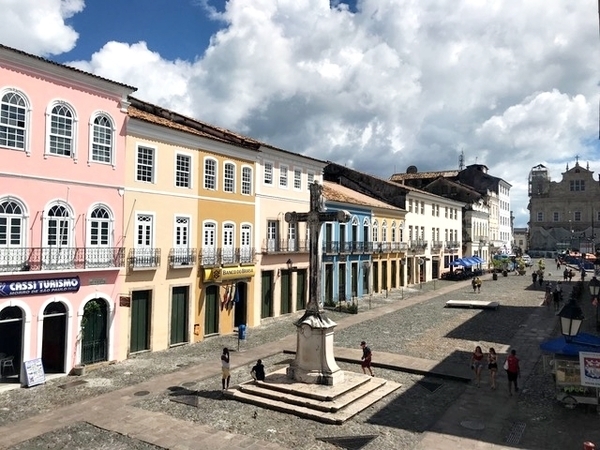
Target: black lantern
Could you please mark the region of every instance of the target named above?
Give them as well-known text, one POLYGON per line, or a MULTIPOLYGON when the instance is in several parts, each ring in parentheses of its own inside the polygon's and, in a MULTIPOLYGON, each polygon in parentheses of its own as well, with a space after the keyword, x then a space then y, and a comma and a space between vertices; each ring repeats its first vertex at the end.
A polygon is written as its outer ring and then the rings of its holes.
POLYGON ((288 259, 286 263, 288 269, 290 272, 293 268, 293 263, 291 259, 288 259))
POLYGON ((561 308, 557 315, 559 316, 560 320, 561 333, 565 336, 566 340, 569 340, 578 334, 584 317, 582 310, 576 302, 575 298, 571 295, 570 301, 561 308))

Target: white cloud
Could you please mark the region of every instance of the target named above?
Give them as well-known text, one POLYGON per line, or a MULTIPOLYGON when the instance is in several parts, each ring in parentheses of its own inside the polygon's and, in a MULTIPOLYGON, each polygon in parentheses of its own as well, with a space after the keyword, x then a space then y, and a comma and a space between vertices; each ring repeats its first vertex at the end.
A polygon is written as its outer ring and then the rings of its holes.
POLYGON ((74 47, 78 37, 78 33, 65 23, 65 20, 84 9, 84 0, 0 0, 0 8, 2 19, 2 26, 0 30, 0 42, 5 45, 38 55, 43 56, 55 55, 70 51, 74 47))
MULTIPOLYGON (((212 18, 221 21, 224 27, 212 37, 209 48, 199 48, 194 61, 167 61, 142 42, 108 42, 87 61, 74 62, 77 67, 138 87, 138 97, 250 135, 288 149, 350 165, 383 178, 414 164, 422 171, 458 168, 458 154, 464 150, 467 164, 485 163, 492 173, 513 184, 512 197, 517 227, 527 223, 527 178, 530 168, 542 162, 549 167, 555 180, 577 154, 591 161, 592 169, 599 164, 597 138, 597 10, 586 2, 534 0, 519 3, 470 0, 359 0, 356 14, 343 6, 331 9, 328 0, 229 0, 224 11, 210 10, 210 0, 198 0, 212 18)), ((63 19, 78 10, 82 2, 16 0, 9 3, 9 14, 36 10, 58 18, 47 35, 69 32, 63 19), (68 12, 59 5, 70 5, 68 12)), ((37 53, 52 53, 55 39, 42 37, 18 48, 37 53)), ((0 42, 8 43, 0 33, 0 42)))

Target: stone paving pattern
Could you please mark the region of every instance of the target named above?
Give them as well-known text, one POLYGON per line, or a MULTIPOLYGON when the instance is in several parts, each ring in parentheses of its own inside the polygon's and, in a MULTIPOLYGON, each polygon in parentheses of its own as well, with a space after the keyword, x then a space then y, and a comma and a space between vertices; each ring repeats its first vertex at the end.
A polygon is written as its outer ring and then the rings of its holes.
MULTIPOLYGON (((600 429, 595 408, 568 410, 556 402, 552 376, 541 367, 539 343, 558 334, 557 319, 551 309, 540 305, 544 291, 532 288, 529 273, 525 276, 510 275, 494 281, 486 275, 480 295, 472 292, 469 282, 435 281, 414 289, 406 289, 372 297, 370 310, 367 301, 362 302, 357 316, 330 311, 329 316, 338 323, 334 342, 342 354, 356 354, 360 340, 366 340, 373 350, 376 375, 402 384, 402 388, 340 426, 324 424, 224 399, 220 391, 220 355, 223 345, 237 350, 237 338, 222 336, 160 352, 140 354, 124 362, 99 368, 80 378, 87 384, 65 389, 59 388, 74 377, 54 379, 39 387, 0 392, 0 448, 19 449, 55 448, 178 449, 207 448, 249 449, 260 448, 329 449, 339 448, 317 439, 323 437, 377 435, 364 449, 418 449, 477 448, 580 449, 586 439, 600 443, 600 429), (514 346, 522 362, 521 393, 509 398, 504 373, 499 373, 498 391, 489 390, 487 369, 483 371, 482 385, 391 370, 385 354, 394 354, 394 360, 425 359, 467 368, 474 345, 494 346, 501 355, 514 346), (499 300, 501 307, 496 311, 444 308, 446 300, 499 300), (174 400, 185 395, 196 397, 195 407, 174 400), (432 393, 418 382, 434 383, 440 387, 432 393)), ((285 367, 293 356, 281 352, 296 346, 291 316, 269 320, 249 333, 239 352, 232 352, 232 384, 248 380, 250 367, 261 357, 269 370, 285 367)), ((587 302, 581 302, 587 318, 583 332, 595 328, 595 312, 587 302)), ((338 363, 343 370, 360 371, 358 361, 338 363)))

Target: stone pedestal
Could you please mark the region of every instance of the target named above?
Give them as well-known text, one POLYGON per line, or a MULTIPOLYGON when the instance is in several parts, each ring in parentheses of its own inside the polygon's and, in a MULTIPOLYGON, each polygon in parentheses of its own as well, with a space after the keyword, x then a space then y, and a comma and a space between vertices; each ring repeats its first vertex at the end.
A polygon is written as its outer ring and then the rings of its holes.
POLYGON ((297 349, 295 361, 287 369, 287 376, 298 382, 310 384, 319 384, 332 386, 344 382, 344 374, 335 361, 333 349, 333 339, 335 323, 320 312, 311 312, 307 311, 302 318, 295 323, 297 330, 297 349))

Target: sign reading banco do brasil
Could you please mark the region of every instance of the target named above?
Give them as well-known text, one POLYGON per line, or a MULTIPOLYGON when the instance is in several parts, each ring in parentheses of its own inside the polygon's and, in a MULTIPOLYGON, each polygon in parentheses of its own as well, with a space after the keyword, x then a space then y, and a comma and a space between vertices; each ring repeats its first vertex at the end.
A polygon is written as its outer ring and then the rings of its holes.
POLYGON ((244 266, 242 267, 230 267, 207 269, 204 270, 204 281, 208 281, 219 282, 229 280, 244 278, 248 278, 254 276, 255 272, 254 266, 244 266))
POLYGON ((0 297, 7 297, 31 295, 65 292, 77 292, 81 285, 79 276, 72 277, 56 278, 49 279, 33 280, 5 281, 0 281, 0 297))

